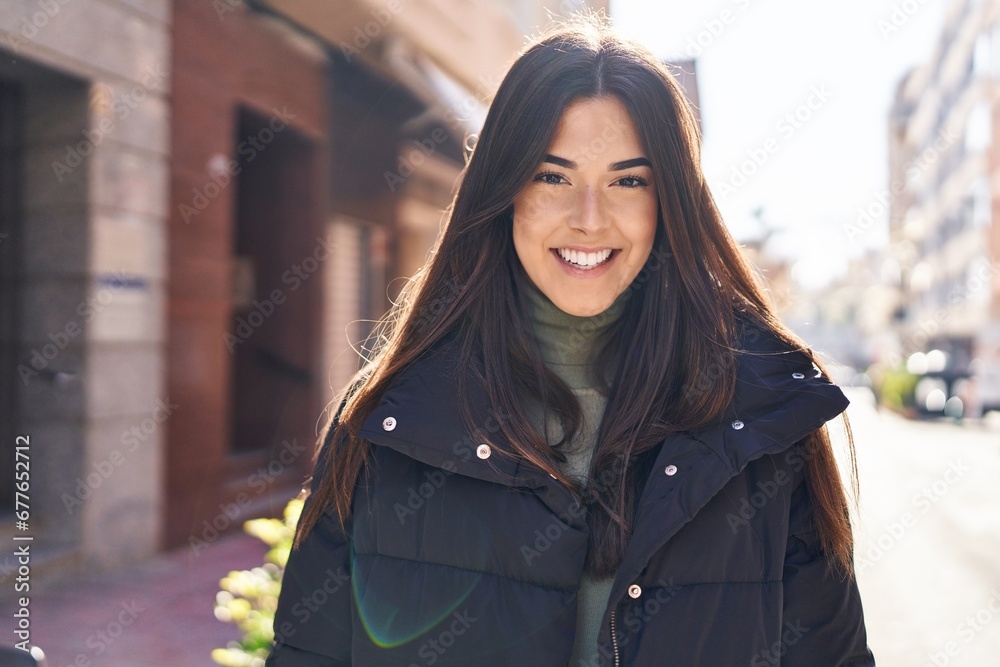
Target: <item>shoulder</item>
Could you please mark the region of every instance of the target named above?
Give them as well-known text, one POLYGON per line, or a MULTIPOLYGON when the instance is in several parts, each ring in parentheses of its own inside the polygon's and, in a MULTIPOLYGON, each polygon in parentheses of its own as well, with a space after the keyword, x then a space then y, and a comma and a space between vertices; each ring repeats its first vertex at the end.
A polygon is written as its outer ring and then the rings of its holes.
MULTIPOLYGON (((712 446, 724 460, 730 461, 735 470, 740 470, 751 460, 767 453, 781 453, 844 411, 849 403, 842 391, 827 378, 813 360, 813 353, 803 344, 796 344, 793 337, 781 335, 751 319, 741 318, 738 323, 736 378, 730 403, 719 422, 695 431, 695 436, 712 446)), ((794 452, 787 453, 794 458, 794 452)))
POLYGON ((745 313, 740 313, 737 319, 736 345, 737 367, 737 391, 750 392, 763 389, 773 391, 781 387, 797 393, 801 390, 811 391, 818 385, 831 385, 830 380, 817 364, 815 351, 795 334, 786 329, 780 332, 745 313))

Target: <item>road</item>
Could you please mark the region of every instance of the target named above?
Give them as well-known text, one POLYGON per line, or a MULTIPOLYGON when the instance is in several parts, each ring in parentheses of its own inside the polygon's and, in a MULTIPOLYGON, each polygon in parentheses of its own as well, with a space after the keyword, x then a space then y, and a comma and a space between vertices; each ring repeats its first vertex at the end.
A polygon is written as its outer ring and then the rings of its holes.
MULTIPOLYGON (((874 410, 863 393, 845 390, 852 402, 848 410, 857 453, 862 502, 856 520, 855 559, 871 646, 879 667, 1000 667, 1000 426, 995 419, 962 425, 951 422, 910 421, 874 410)), ((832 438, 841 455, 846 441, 839 420, 830 423, 832 438)))

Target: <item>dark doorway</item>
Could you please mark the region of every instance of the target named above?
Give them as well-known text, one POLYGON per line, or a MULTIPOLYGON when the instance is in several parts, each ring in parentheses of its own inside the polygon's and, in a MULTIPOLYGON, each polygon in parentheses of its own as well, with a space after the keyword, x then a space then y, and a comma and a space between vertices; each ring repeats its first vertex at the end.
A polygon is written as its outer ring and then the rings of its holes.
POLYGON ((238 111, 236 146, 236 200, 233 245, 234 260, 232 314, 226 344, 233 356, 231 367, 231 427, 230 453, 275 452, 310 433, 315 419, 312 406, 314 372, 320 316, 319 299, 322 293, 322 269, 330 251, 320 242, 321 218, 317 213, 317 151, 313 142, 285 125, 279 116, 267 116, 242 107, 238 111))

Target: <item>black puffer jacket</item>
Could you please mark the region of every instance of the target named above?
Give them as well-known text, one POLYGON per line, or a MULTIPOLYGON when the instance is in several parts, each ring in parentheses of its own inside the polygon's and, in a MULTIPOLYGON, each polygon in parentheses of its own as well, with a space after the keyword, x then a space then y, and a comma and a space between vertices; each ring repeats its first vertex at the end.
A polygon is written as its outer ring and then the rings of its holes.
MULTIPOLYGON (((445 347, 413 364, 388 390, 360 433, 374 445, 372 472, 356 489, 348 538, 328 514, 288 561, 275 620, 276 641, 266 667, 461 665, 465 667, 564 667, 569 660, 575 631, 576 599, 587 543, 587 520, 567 489, 546 474, 498 453, 507 448, 483 390, 473 392, 478 424, 493 442, 493 449, 469 437, 457 407, 455 351, 445 347)), ((827 572, 825 555, 819 553, 802 471, 810 455, 801 439, 846 409, 849 400, 800 353, 782 346, 772 336, 756 333, 742 345, 757 354, 741 354, 735 395, 725 419, 711 427, 670 435, 651 453, 652 468, 639 501, 631 542, 617 576, 600 631, 601 666, 838 667, 875 665, 868 643, 856 581, 827 572)))

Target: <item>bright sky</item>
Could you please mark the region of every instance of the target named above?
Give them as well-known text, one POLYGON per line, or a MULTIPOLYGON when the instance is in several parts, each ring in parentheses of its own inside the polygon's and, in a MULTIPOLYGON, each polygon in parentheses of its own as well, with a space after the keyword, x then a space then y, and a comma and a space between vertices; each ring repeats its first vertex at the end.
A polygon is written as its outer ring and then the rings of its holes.
POLYGON ((797 263, 792 274, 806 287, 817 287, 843 273, 848 259, 887 242, 887 215, 883 215, 862 236, 850 238, 844 227, 857 223, 859 207, 871 205, 887 187, 887 117, 897 81, 911 65, 922 63, 931 57, 943 22, 947 0, 842 0, 837 3, 817 3, 788 0, 611 0, 611 15, 616 26, 666 60, 697 54, 703 128, 703 167, 730 229, 739 242, 761 234, 752 212, 760 206, 769 225, 786 230, 773 236, 768 249, 797 263), (753 153, 762 165, 740 183, 740 167, 753 153))

